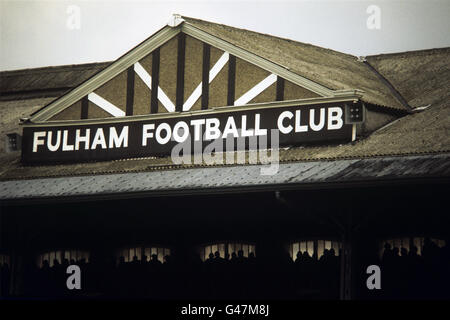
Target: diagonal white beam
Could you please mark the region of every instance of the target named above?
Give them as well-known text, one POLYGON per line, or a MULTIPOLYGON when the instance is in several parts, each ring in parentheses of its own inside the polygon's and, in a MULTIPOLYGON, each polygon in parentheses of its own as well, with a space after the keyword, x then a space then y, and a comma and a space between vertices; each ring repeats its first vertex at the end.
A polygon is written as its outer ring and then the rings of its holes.
MULTIPOLYGON (((219 59, 211 69, 209 73, 209 83, 213 82, 212 81, 222 69, 228 61, 229 59, 229 53, 225 52, 219 59)), ((200 83, 193 92, 183 105, 183 111, 187 111, 191 109, 192 107, 200 97, 202 94, 202 82, 200 82, 200 83)))
POLYGON ((248 91, 244 94, 238 99, 234 101, 234 106, 241 106, 246 104, 261 93, 262 92, 275 82, 277 81, 277 75, 273 74, 271 74, 248 91))
POLYGON ((150 75, 148 73, 139 62, 136 62, 134 65, 134 70, 145 84, 147 85, 150 90, 151 88, 151 84, 152 80, 150 75))
MULTIPOLYGON (((147 85, 150 90, 152 89, 151 85, 152 81, 152 78, 139 62, 134 63, 134 69, 143 82, 147 85)), ((175 106, 162 89, 158 86, 158 99, 166 109, 169 112, 175 112, 175 106)))
POLYGON ((88 95, 88 100, 95 104, 99 107, 101 108, 115 117, 121 117, 125 116, 125 112, 123 111, 119 108, 111 103, 100 96, 93 92, 89 94, 88 95))

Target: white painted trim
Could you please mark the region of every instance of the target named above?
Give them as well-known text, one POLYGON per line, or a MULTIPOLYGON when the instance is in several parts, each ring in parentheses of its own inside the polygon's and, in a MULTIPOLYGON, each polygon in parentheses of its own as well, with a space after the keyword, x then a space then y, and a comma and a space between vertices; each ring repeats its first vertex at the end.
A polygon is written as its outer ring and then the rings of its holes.
POLYGON ((237 106, 241 106, 246 104, 257 96, 271 85, 277 81, 277 75, 273 74, 271 74, 248 91, 239 98, 239 99, 235 100, 234 105, 237 106))
MULTIPOLYGON (((152 89, 151 85, 152 81, 152 78, 139 62, 134 63, 134 69, 143 82, 147 85, 150 90, 152 89)), ((169 112, 175 112, 175 106, 173 103, 159 86, 158 87, 158 99, 166 109, 169 112)))
POLYGON ((158 85, 158 99, 166 109, 169 112, 175 112, 175 106, 174 104, 161 88, 158 85))
POLYGON ((167 25, 171 27, 176 27, 185 21, 181 16, 182 15, 177 14, 173 14, 169 21, 168 21, 167 25))
POLYGON ((49 122, 53 126, 62 126, 86 124, 99 124, 122 123, 126 123, 130 121, 143 120, 167 119, 172 118, 183 117, 187 115, 191 116, 204 115, 215 115, 221 113, 255 110, 263 110, 267 108, 281 108, 293 106, 304 106, 316 104, 343 102, 347 102, 349 103, 360 98, 359 96, 351 95, 346 96, 332 97, 317 97, 313 98, 278 101, 273 101, 261 103, 253 103, 242 106, 236 106, 231 108, 228 106, 214 107, 204 110, 198 110, 181 113, 180 112, 166 113, 156 113, 152 114, 136 115, 119 118, 87 119, 69 120, 55 120, 39 122, 25 122, 19 123, 25 127, 42 127, 49 126, 49 122))
POLYGON ((183 111, 186 111, 190 110, 195 103, 200 97, 202 94, 202 82, 200 82, 200 83, 186 101, 183 105, 183 111))
MULTIPOLYGON (((323 97, 332 97, 339 92, 327 88, 320 84, 292 72, 280 65, 270 61, 210 34, 201 30, 186 22, 184 22, 175 27, 167 26, 161 29, 136 47, 131 50, 110 65, 67 93, 50 103, 30 116, 29 121, 35 123, 40 123, 49 120, 56 114, 69 107, 135 63, 143 58, 154 50, 174 37, 182 30, 188 35, 231 54, 279 76, 298 85, 302 86, 309 90, 317 93, 323 97)), ((350 90, 340 93, 344 95, 350 95, 350 90)), ((163 95, 158 87, 158 96, 162 97, 163 95)))
POLYGON ((222 69, 228 61, 229 59, 229 53, 225 51, 210 71, 209 76, 209 83, 213 82, 212 81, 222 69))
MULTIPOLYGON (((209 73, 209 83, 213 82, 212 81, 222 69, 228 61, 229 59, 229 53, 225 52, 219 59, 211 69, 209 73)), ((200 83, 193 92, 183 105, 183 111, 189 111, 196 102, 200 97, 202 94, 202 82, 200 82, 200 83)))
POLYGON ((107 67, 67 93, 63 95, 35 113, 30 117, 30 121, 35 122, 41 122, 49 119, 66 108, 70 106, 114 77, 131 66, 137 61, 143 58, 148 54, 177 35, 181 31, 181 27, 173 28, 166 26, 124 55, 107 67))
POLYGON ((357 127, 356 129, 356 124, 353 124, 352 129, 352 142, 356 140, 356 131, 357 127))
POLYGON ((149 74, 138 61, 134 65, 134 70, 136 73, 147 86, 150 90, 152 81, 151 77, 149 74))
POLYGON ((192 25, 188 22, 184 22, 181 26, 183 32, 199 40, 207 43, 215 47, 228 52, 233 55, 279 76, 283 78, 318 94, 324 97, 332 97, 335 90, 329 89, 318 83, 308 79, 293 72, 282 66, 236 46, 230 43, 204 31, 192 25))
POLYGON ((89 94, 88 95, 88 100, 95 104, 96 105, 115 117, 123 117, 125 116, 125 112, 108 101, 103 98, 97 94, 93 92, 89 94))

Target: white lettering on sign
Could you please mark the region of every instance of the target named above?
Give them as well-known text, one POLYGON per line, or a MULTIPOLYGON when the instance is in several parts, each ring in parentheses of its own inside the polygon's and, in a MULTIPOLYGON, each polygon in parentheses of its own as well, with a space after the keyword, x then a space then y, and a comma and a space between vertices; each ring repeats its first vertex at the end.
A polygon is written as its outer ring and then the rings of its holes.
POLYGON ((195 141, 199 141, 201 137, 202 133, 201 132, 201 126, 205 124, 205 119, 197 119, 195 120, 191 120, 190 124, 194 127, 194 139, 195 141))
POLYGON ((163 123, 159 125, 156 130, 156 139, 159 144, 165 144, 170 141, 171 135, 171 128, 169 124, 167 123, 163 123), (165 133, 165 137, 162 137, 161 133, 164 129, 165 133))
POLYGON ((255 135, 258 136, 262 136, 267 135, 267 129, 261 129, 260 126, 260 119, 261 115, 258 113, 256 114, 255 115, 255 135))
POLYGON ((295 128, 295 132, 307 132, 308 130, 308 126, 306 125, 301 125, 301 112, 300 110, 296 110, 295 128))
POLYGON ((44 131, 40 131, 38 132, 34 132, 33 139, 33 152, 37 152, 37 149, 39 145, 44 145, 44 140, 39 138, 42 138, 46 136, 46 132, 44 131))
POLYGON ((288 126, 284 126, 283 123, 284 119, 289 118, 287 119, 292 119, 293 115, 292 112, 288 111, 285 111, 281 113, 278 119, 278 123, 277 124, 279 129, 281 133, 286 134, 290 133, 293 129, 294 128, 290 125, 288 126))
POLYGON ((242 117, 241 135, 243 137, 249 137, 254 136, 254 130, 252 129, 247 129, 247 117, 248 116, 244 115, 242 117))
POLYGON ((185 141, 188 138, 189 134, 189 128, 186 122, 182 121, 180 121, 175 124, 173 132, 173 137, 175 141, 181 143, 185 141), (180 131, 182 132, 180 136, 180 131))
POLYGON ((315 110, 313 109, 310 110, 309 124, 312 130, 317 131, 321 131, 319 130, 323 129, 325 122, 325 108, 320 108, 320 111, 319 122, 317 125, 315 122, 315 110))
POLYGON ((343 124, 343 112, 341 108, 339 107, 330 107, 328 110, 328 122, 327 129, 330 130, 336 130, 342 128, 343 124))
POLYGON ((89 150, 89 145, 90 129, 86 129, 85 131, 85 135, 83 136, 81 136, 81 130, 79 129, 76 130, 75 141, 75 150, 79 150, 79 146, 81 142, 83 142, 85 147, 84 149, 87 150, 89 150))
POLYGON ((99 146, 103 149, 128 147, 129 126, 124 126, 119 136, 115 127, 109 127, 109 144, 106 140, 103 128, 98 128, 96 131, 91 144, 90 143, 90 129, 84 129, 84 135, 82 135, 82 129, 76 129, 74 136, 70 137, 71 133, 70 130, 42 131, 34 132, 33 139, 33 152, 38 152, 38 147, 46 145, 48 150, 52 152, 61 151, 67 152, 68 151, 80 150, 80 144, 83 143, 85 150, 95 150, 99 146))
POLYGON ((59 149, 61 140, 61 131, 57 131, 56 137, 57 136, 55 144, 52 144, 53 139, 52 141, 53 132, 49 131, 51 132, 48 132, 47 145, 48 149, 53 152, 57 151, 59 149))
POLYGON ((234 138, 239 136, 235 122, 234 117, 230 116, 228 119, 223 132, 222 138, 226 138, 229 134, 232 134, 234 138))
POLYGON ((101 145, 102 149, 106 149, 107 148, 106 141, 103 130, 104 129, 100 128, 96 131, 91 148, 93 150, 95 150, 99 144, 101 145))
POLYGON ((64 130, 63 133, 63 148, 62 146, 63 151, 73 151, 75 146, 68 144, 68 130, 64 130))
MULTIPOLYGON (((232 114, 219 112, 212 115, 195 115, 193 120, 190 115, 173 118, 144 120, 127 122, 127 125, 119 124, 107 126, 103 124, 99 127, 92 125, 84 125, 77 127, 68 125, 61 128, 56 127, 31 131, 28 138, 24 140, 26 148, 28 154, 43 152, 52 153, 51 160, 58 161, 58 153, 66 153, 84 151, 72 159, 95 159, 99 158, 108 160, 111 156, 116 157, 169 154, 175 143, 193 143, 205 149, 204 141, 215 141, 209 148, 214 149, 224 142, 231 143, 235 139, 244 138, 241 149, 262 149, 262 144, 250 139, 268 135, 269 130, 279 130, 280 140, 284 145, 291 145, 300 142, 324 141, 329 137, 334 140, 350 138, 349 126, 344 126, 344 106, 334 106, 301 106, 288 109, 259 110, 255 111, 240 110, 232 114), (126 152, 107 153, 102 150, 128 148, 126 152), (335 131, 332 136, 327 136, 327 132, 345 128, 347 130, 335 131)), ((70 161, 71 156, 61 156, 62 160, 70 161)), ((34 161, 40 160, 37 156, 34 161)), ((191 149, 196 149, 192 144, 191 149)), ((42 155, 41 159, 46 160, 42 155)))
MULTIPOLYGON (((301 120, 302 118, 302 110, 295 110, 295 116, 293 112, 289 111, 284 111, 279 115, 277 123, 278 128, 282 134, 289 134, 294 130, 295 133, 308 132, 310 127, 313 131, 320 131, 325 128, 326 115, 325 108, 319 108, 319 118, 317 123, 316 120, 316 110, 312 108, 309 112, 309 124, 302 124, 301 120), (291 120, 295 118, 294 121, 291 120)), ((343 120, 343 111, 341 107, 331 107, 328 109, 327 122, 327 130, 334 130, 342 128, 344 123, 343 120)))
POLYGON ((220 123, 219 119, 215 118, 209 118, 211 119, 206 119, 206 125, 205 136, 205 140, 209 140, 218 139, 220 136, 220 128, 219 130, 220 123))
POLYGON ((149 130, 154 130, 155 126, 154 124, 146 124, 144 125, 143 126, 142 142, 142 146, 147 146, 147 141, 149 138, 153 138, 154 135, 153 132, 149 132, 149 130))
POLYGON ((109 142, 109 148, 112 148, 117 147, 115 148, 121 147, 122 144, 124 148, 128 146, 128 126, 124 126, 119 137, 117 134, 117 132, 115 127, 111 127, 110 129, 109 142))

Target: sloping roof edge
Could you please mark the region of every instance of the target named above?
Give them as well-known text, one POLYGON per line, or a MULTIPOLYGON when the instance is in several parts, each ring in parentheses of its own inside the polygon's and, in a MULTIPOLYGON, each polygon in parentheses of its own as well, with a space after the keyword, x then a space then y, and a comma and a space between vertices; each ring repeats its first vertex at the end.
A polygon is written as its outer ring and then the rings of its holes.
POLYGON ((348 94, 349 91, 355 91, 353 90, 342 90, 342 91, 330 89, 320 84, 288 70, 289 69, 269 60, 261 57, 256 54, 228 42, 219 38, 196 27, 188 22, 184 22, 182 25, 182 31, 185 33, 211 45, 228 52, 240 58, 278 75, 292 82, 316 93, 322 96, 333 96, 343 94, 348 94))
POLYGON ((172 28, 168 26, 165 26, 154 34, 113 62, 107 67, 86 80, 81 84, 62 96, 32 114, 29 120, 33 122, 45 121, 55 114, 63 110, 82 98, 86 95, 126 69, 149 53, 178 34, 182 30, 179 28, 172 28))
POLYGON ((181 32, 205 42, 271 72, 324 97, 338 97, 356 93, 360 94, 364 92, 356 89, 340 90, 332 90, 320 84, 288 70, 288 69, 273 62, 261 57, 254 53, 238 47, 219 38, 195 27, 187 22, 182 22, 174 27, 166 26, 135 47, 104 69, 88 79, 81 84, 57 99, 31 115, 29 121, 34 122, 41 122, 47 120, 57 113, 62 111, 123 71, 137 61, 141 59, 146 55, 181 32))
POLYGON ((53 201, 74 198, 84 198, 88 199, 145 196, 202 193, 250 191, 272 191, 293 188, 297 189, 308 188, 315 188, 319 189, 342 186, 367 185, 378 185, 382 183, 396 183, 428 180, 450 182, 450 153, 445 154, 413 156, 403 157, 387 157, 333 161, 293 162, 279 164, 278 170, 272 174, 263 174, 270 172, 267 165, 244 165, 224 167, 214 167, 129 173, 71 177, 48 178, 29 180, 17 180, 0 182, 0 201, 22 201, 26 200, 53 201))

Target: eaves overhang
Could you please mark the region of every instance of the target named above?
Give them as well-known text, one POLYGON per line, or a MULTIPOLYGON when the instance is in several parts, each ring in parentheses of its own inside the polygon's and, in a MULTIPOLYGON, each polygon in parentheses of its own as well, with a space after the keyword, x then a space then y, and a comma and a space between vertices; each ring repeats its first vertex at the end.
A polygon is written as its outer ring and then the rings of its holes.
POLYGON ((450 182, 450 153, 439 154, 377 157, 371 158, 328 161, 294 162, 280 163, 277 172, 271 175, 262 174, 269 165, 242 165, 188 168, 182 169, 95 175, 3 181, 0 182, 0 202, 4 204, 22 204, 30 202, 87 201, 99 199, 117 199, 168 195, 166 196, 180 195, 272 191, 291 189, 325 189, 358 186, 377 186, 399 184, 408 184, 412 182, 450 182))

